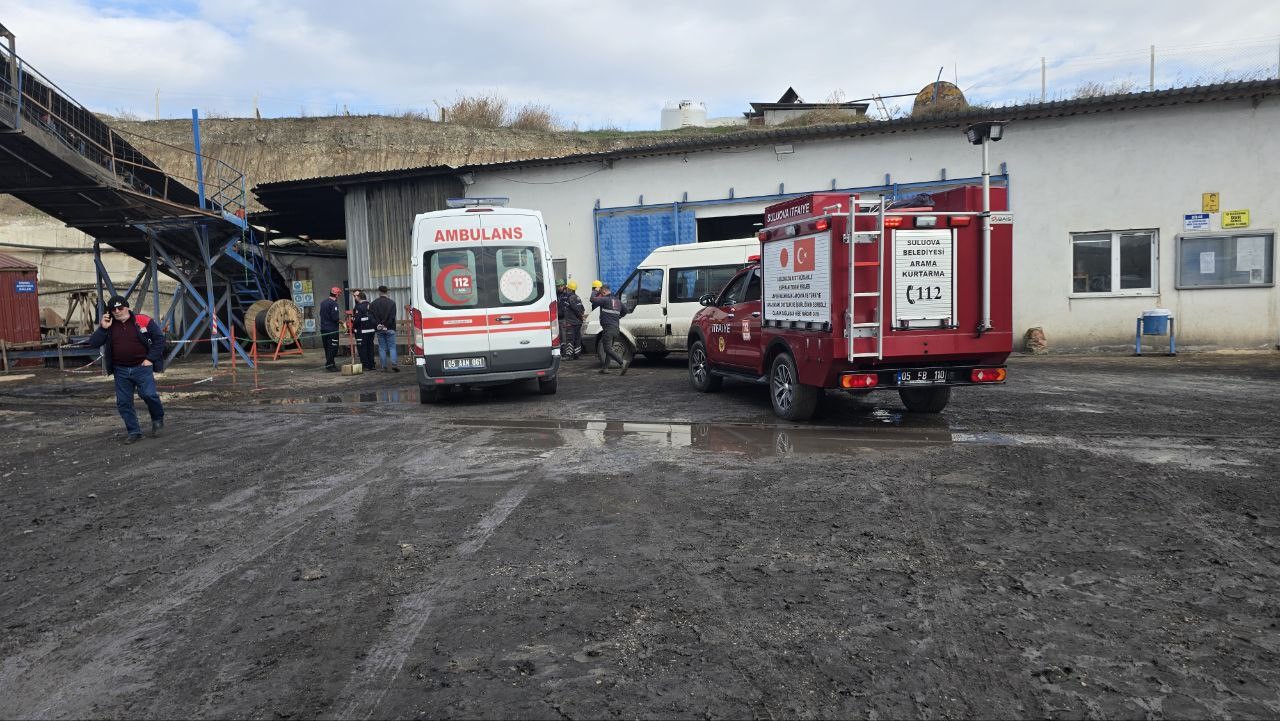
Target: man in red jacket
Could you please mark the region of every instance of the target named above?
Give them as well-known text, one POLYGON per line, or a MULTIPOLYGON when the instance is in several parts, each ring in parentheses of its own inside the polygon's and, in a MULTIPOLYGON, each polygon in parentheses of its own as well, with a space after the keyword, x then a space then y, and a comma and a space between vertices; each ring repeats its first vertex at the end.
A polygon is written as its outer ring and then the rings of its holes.
POLYGON ((127 433, 124 443, 129 444, 142 440, 142 432, 134 406, 134 393, 142 398, 148 409, 151 419, 151 437, 157 437, 164 427, 164 410, 156 388, 154 373, 162 372, 165 339, 158 323, 149 317, 131 312, 127 299, 114 295, 107 304, 107 312, 100 321, 100 325, 86 342, 91 346, 101 346, 106 371, 115 376, 117 409, 125 424, 127 433))

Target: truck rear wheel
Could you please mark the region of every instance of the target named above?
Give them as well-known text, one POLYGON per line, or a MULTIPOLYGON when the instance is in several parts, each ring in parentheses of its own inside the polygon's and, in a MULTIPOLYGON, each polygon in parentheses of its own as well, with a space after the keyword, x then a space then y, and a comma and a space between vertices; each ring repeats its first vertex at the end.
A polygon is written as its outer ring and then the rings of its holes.
POLYGON ((719 390, 723 382, 722 378, 712 373, 707 360, 705 345, 702 340, 697 340, 689 348, 689 375, 691 384, 697 391, 706 393, 719 390))
POLYGON ((781 353, 774 360, 771 367, 769 385, 774 414, 786 420, 810 420, 815 410, 819 396, 819 388, 799 383, 797 370, 792 356, 787 353, 781 353))
POLYGON ((430 388, 423 386, 419 386, 419 396, 421 404, 430 404, 435 403, 439 400, 440 394, 439 389, 435 388, 430 388))
POLYGON ((945 408, 949 401, 951 389, 948 385, 938 387, 914 388, 900 388, 898 392, 901 400, 908 411, 919 413, 939 413, 945 408))

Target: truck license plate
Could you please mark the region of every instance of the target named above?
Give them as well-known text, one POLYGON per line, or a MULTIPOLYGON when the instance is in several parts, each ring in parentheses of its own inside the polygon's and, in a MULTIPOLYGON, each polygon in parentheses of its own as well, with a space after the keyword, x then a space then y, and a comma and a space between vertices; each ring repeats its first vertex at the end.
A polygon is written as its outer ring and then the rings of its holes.
POLYGON ((483 357, 471 357, 469 358, 463 358, 445 359, 442 363, 443 370, 448 371, 485 369, 487 360, 483 357))
POLYGON ((931 369, 929 370, 916 370, 900 371, 898 374, 898 383, 905 385, 921 384, 944 383, 947 381, 946 371, 941 369, 931 369))

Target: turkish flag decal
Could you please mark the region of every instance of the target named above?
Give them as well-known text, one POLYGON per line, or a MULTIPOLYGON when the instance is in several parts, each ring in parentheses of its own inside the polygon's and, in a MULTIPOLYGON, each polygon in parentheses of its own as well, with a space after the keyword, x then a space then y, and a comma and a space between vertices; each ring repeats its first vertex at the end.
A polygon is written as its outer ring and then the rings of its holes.
POLYGON ((794 244, 794 259, 793 270, 797 272, 808 271, 815 271, 815 265, 814 250, 815 238, 808 238, 806 239, 796 240, 794 244))

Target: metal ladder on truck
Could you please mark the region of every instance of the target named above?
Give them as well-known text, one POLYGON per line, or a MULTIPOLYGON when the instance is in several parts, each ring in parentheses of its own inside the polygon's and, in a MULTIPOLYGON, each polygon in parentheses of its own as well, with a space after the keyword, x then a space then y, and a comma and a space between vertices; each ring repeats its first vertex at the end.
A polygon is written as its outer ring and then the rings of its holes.
POLYGON ((885 227, 885 211, 889 200, 883 195, 876 201, 852 200, 848 231, 850 304, 846 313, 847 343, 847 357, 851 360, 858 358, 868 358, 883 359, 883 291, 884 273, 882 268, 885 227), (858 268, 874 268, 875 285, 873 289, 860 290, 856 283, 858 268), (877 229, 873 231, 856 231, 856 218, 872 216, 877 218, 877 229), (857 338, 874 338, 875 351, 856 352, 857 338), (864 309, 871 305, 870 320, 855 323, 859 310, 864 309), (857 250, 860 246, 873 248, 874 261, 866 259, 867 253, 862 253, 863 259, 859 260, 857 250), (871 211, 858 212, 859 207, 875 208, 871 211))

